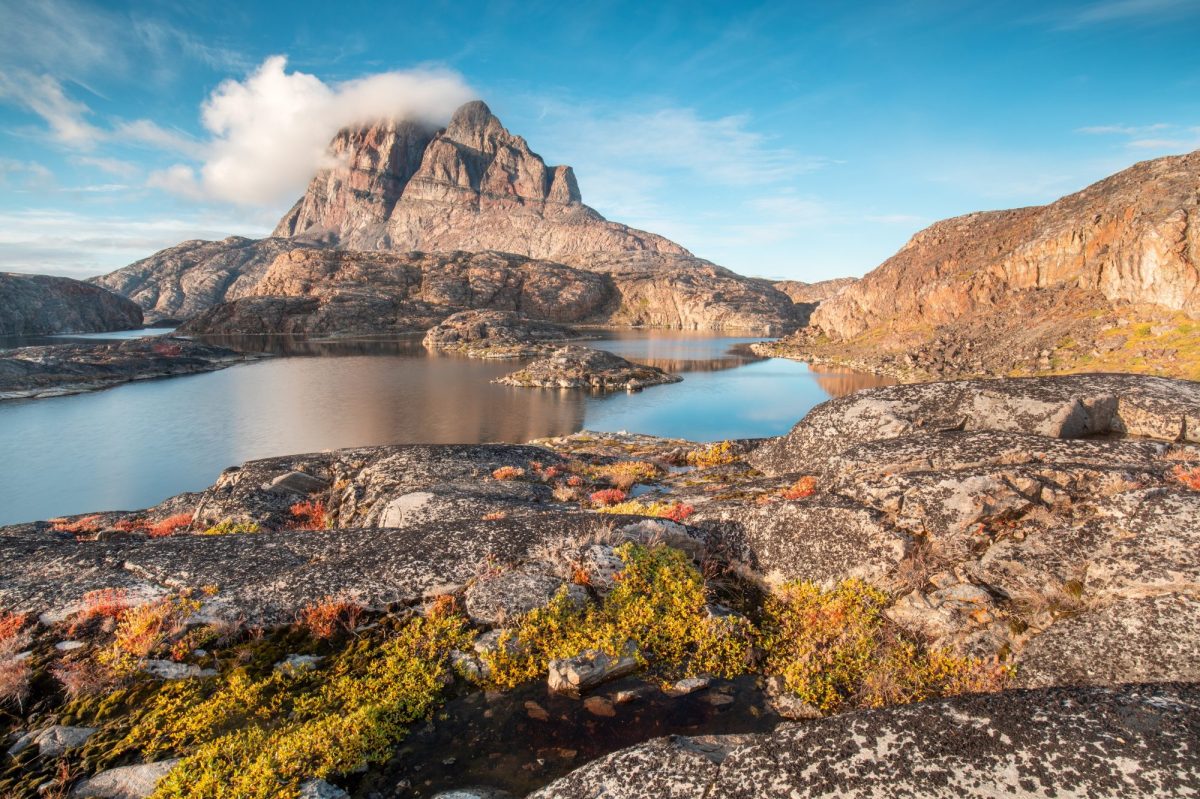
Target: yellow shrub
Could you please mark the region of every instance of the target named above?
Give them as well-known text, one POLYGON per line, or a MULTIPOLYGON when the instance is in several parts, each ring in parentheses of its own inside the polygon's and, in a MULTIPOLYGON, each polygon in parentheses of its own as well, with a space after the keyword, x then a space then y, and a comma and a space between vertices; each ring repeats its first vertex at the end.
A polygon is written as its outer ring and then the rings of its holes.
POLYGON ((687 455, 687 464, 701 468, 707 468, 732 463, 739 460, 730 441, 723 441, 708 445, 700 449, 691 451, 687 455))
POLYGON ((201 535, 223 535, 246 534, 253 534, 261 532, 261 526, 255 522, 235 522, 227 519, 204 530, 201 535))
POLYGON ((883 613, 889 598, 882 592, 858 580, 847 580, 827 592, 810 583, 787 584, 765 602, 758 643, 764 653, 764 673, 783 678, 785 689, 826 714, 848 706, 874 706, 919 701, 936 696, 998 689, 1006 682, 1010 670, 938 649, 927 651, 885 624, 883 613))
POLYGON ((621 489, 627 491, 635 484, 652 482, 658 479, 664 471, 655 464, 643 461, 621 461, 616 463, 594 467, 591 471, 593 477, 606 480, 621 489))
POLYGON ((385 761, 412 722, 426 716, 439 699, 449 673, 448 652, 467 645, 462 616, 436 613, 410 620, 393 637, 385 640, 360 640, 338 654, 327 668, 309 671, 268 672, 260 677, 240 668, 215 680, 188 680, 165 685, 118 746, 121 751, 136 751, 149 759, 173 753, 185 758, 156 788, 154 799, 212 799, 228 797, 267 799, 294 795, 301 780, 348 772, 362 764, 385 761))
POLYGON ((729 678, 745 672, 750 660, 750 624, 741 618, 710 618, 704 611, 706 600, 703 578, 683 553, 666 547, 648 548, 627 542, 616 549, 626 566, 617 585, 600 606, 576 607, 564 588, 549 604, 524 616, 515 628, 504 633, 496 649, 482 656, 491 672, 491 682, 498 687, 509 688, 543 675, 551 659, 572 657, 589 648, 620 656, 631 641, 636 658, 657 676, 667 681, 702 674, 729 678))

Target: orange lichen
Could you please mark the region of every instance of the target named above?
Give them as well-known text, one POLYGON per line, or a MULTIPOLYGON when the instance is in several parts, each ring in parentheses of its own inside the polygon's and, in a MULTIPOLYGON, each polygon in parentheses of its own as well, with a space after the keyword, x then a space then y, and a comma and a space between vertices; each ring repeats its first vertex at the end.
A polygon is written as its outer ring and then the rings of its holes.
POLYGON ((1194 490, 1200 491, 1200 467, 1194 467, 1188 468, 1182 465, 1177 465, 1172 472, 1174 478, 1182 484, 1194 490))

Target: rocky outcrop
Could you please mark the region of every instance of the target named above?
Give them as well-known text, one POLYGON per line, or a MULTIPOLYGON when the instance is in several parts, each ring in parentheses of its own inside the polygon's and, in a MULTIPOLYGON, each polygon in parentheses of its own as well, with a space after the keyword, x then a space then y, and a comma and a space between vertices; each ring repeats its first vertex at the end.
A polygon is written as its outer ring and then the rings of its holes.
POLYGON ((679 376, 666 373, 655 367, 636 364, 609 352, 578 346, 568 346, 556 350, 551 354, 493 382, 521 387, 560 388, 583 388, 600 392, 628 390, 636 391, 650 386, 683 381, 679 376))
POLYGON ((0 400, 51 397, 102 389, 130 381, 214 371, 256 357, 174 336, 162 336, 92 344, 69 344, 29 347, 0 352, 0 400))
POLYGON ((182 320, 220 303, 248 296, 276 257, 294 249, 312 247, 310 243, 296 240, 275 238, 255 240, 232 236, 220 241, 187 241, 90 281, 136 302, 144 310, 147 321, 182 320))
POLYGON ((289 334, 319 337, 424 331, 464 308, 510 312, 538 321, 646 326, 712 330, 731 329, 771 333, 791 327, 792 312, 786 298, 766 285, 741 278, 717 266, 686 256, 639 255, 597 260, 592 271, 500 252, 401 253, 306 249, 281 254, 243 297, 203 312, 179 328, 188 334, 289 334))
POLYGON ((737 330, 769 335, 792 329, 798 322, 797 312, 786 296, 764 280, 746 278, 709 262, 691 256, 649 253, 600 254, 588 260, 587 269, 607 274, 616 286, 620 299, 619 305, 606 321, 611 324, 671 328, 689 330, 737 330))
POLYGON ((332 242, 345 249, 374 250, 470 251, 495 250, 585 267, 591 253, 632 250, 687 254, 683 248, 667 239, 608 221, 583 203, 573 172, 569 166, 549 167, 522 138, 509 133, 483 102, 475 101, 461 107, 443 131, 426 131, 407 123, 381 122, 363 129, 342 131, 330 147, 341 164, 316 176, 302 200, 282 219, 274 234, 332 242))
POLYGON ((535 355, 555 345, 549 343, 582 338, 577 330, 557 324, 532 320, 508 311, 484 311, 472 310, 453 314, 434 327, 428 330, 422 344, 428 349, 438 351, 451 351, 479 358, 508 358, 535 355))
POLYGON ((895 256, 818 308, 811 317, 810 328, 777 354, 823 356, 916 378, 944 375, 1035 373, 1105 369, 1200 377, 1200 354, 1188 341, 1191 322, 1200 316, 1200 210, 1195 189, 1200 180, 1200 151, 1141 163, 1046 206, 972 214, 939 222, 916 234, 895 256))
POLYGON ((151 318, 193 317, 223 303, 235 303, 193 326, 195 331, 340 335, 425 329, 441 319, 423 303, 459 308, 514 310, 536 319, 713 330, 725 329, 775 335, 795 329, 798 319, 790 301, 765 281, 747 279, 690 255, 684 248, 661 237, 608 221, 583 203, 570 167, 547 167, 521 137, 508 133, 482 102, 463 105, 445 130, 434 131, 406 122, 384 122, 340 132, 330 147, 336 165, 321 172, 268 240, 254 241, 234 237, 221 242, 187 242, 96 280, 139 302, 151 318), (536 289, 542 296, 535 302, 513 303, 502 285, 453 297, 444 295, 473 258, 558 278, 536 289), (317 296, 319 306, 278 298, 317 296), (339 256, 322 254, 319 248, 338 248, 339 256))
POLYGON ((1200 786, 1200 758, 1193 743, 1200 732, 1200 692, 1193 685, 1127 686, 1116 690, 1067 689, 1007 692, 865 711, 812 722, 782 725, 773 732, 756 735, 660 738, 597 760, 531 795, 530 799, 637 799, 723 797, 738 799, 832 796, 907 796, 985 799, 1002 796, 1045 797, 1075 796, 1116 797, 1189 796, 1200 786))
POLYGON ((829 336, 846 339, 881 324, 898 321, 908 325, 940 325, 965 315, 983 312, 1007 292, 1070 286, 1098 291, 1110 303, 1151 304, 1200 315, 1200 228, 1194 223, 1200 206, 1195 189, 1200 180, 1200 152, 1143 162, 1047 206, 974 214, 939 222, 914 236, 899 253, 815 313, 812 325, 829 336))
POLYGON ((143 323, 142 310, 134 303, 108 290, 64 277, 0 272, 0 336, 26 336, 117 331, 139 328, 143 323))
POLYGON ((180 331, 195 334, 290 334, 312 336, 385 334, 426 330, 461 309, 481 308, 518 313, 534 319, 570 322, 599 317, 613 301, 614 288, 603 276, 558 264, 501 253, 402 253, 301 250, 280 255, 245 298, 206 311, 182 326, 180 331))
POLYGON ((857 278, 848 277, 831 279, 812 283, 792 280, 774 281, 773 286, 789 296, 793 303, 814 306, 837 295, 847 288, 858 282, 857 278))

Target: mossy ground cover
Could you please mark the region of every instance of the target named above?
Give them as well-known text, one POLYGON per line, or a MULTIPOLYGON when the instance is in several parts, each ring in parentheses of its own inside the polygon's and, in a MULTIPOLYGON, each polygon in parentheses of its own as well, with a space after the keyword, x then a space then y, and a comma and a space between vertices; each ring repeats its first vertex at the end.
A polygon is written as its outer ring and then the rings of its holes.
MULTIPOLYGON (((387 760, 413 724, 431 718, 449 692, 509 688, 544 678, 550 661, 593 649, 615 655, 632 654, 642 666, 644 679, 663 685, 690 676, 733 678, 748 674, 780 678, 787 690, 825 713, 1002 686, 1008 673, 1000 667, 928 648, 889 626, 882 614, 889 597, 855 580, 825 591, 808 584, 791 584, 730 614, 713 610, 720 590, 685 553, 667 546, 626 543, 615 550, 625 565, 613 589, 600 600, 576 605, 564 591, 505 630, 499 645, 483 656, 488 670, 472 684, 451 666, 455 650, 469 651, 476 633, 449 597, 424 610, 377 617, 369 624, 339 627, 331 637, 319 637, 301 623, 259 635, 249 631, 208 654, 219 676, 162 682, 129 670, 121 684, 67 701, 42 672, 34 689, 61 697, 39 709, 62 724, 96 726, 102 731, 60 765, 27 753, 0 776, 0 788, 15 796, 35 796, 36 786, 57 777, 66 785, 72 777, 131 762, 184 758, 154 793, 157 799, 293 798, 305 779, 339 777, 387 760), (314 668, 275 668, 292 653, 324 657, 314 668)), ((149 652, 166 651, 194 632, 163 625, 164 634, 149 652)), ((124 614, 109 634, 113 640, 95 651, 110 651, 134 615, 124 614)), ((156 618, 189 610, 176 598, 156 618)))

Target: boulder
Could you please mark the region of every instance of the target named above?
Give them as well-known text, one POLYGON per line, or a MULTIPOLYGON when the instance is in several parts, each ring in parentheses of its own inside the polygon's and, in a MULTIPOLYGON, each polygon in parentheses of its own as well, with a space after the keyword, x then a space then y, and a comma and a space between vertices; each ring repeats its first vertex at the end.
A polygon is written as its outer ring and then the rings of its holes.
POLYGON ((548 671, 548 685, 550 690, 572 696, 576 696, 605 682, 623 677, 636 671, 640 667, 632 655, 614 656, 595 650, 589 650, 571 658, 550 660, 548 671))
POLYGON ((1193 743, 1200 734, 1200 694, 1194 685, 1133 686, 1110 689, 1067 688, 957 697, 930 702, 850 713, 813 721, 780 725, 774 732, 755 735, 659 738, 615 753, 588 764, 532 794, 529 799, 636 799, 722 797, 726 799, 765 799, 818 796, 914 796, 951 799, 993 799, 1004 796, 1043 797, 1149 797, 1190 795, 1200 782, 1200 755, 1193 743))
POLYGON ((152 763, 126 766, 106 770, 77 784, 72 790, 70 796, 79 799, 145 799, 153 793, 158 783, 179 763, 181 759, 171 759, 152 763))
POLYGON ((916 437, 946 431, 1000 431, 1070 439, 1109 434, 1148 438, 1169 442, 1179 441, 1200 442, 1200 383, 1165 378, 1112 374, 1090 374, 987 381, 952 381, 870 389, 818 405, 785 436, 766 443, 747 458, 756 469, 772 475, 806 471, 825 471, 837 465, 836 456, 858 445, 900 437, 916 437))

